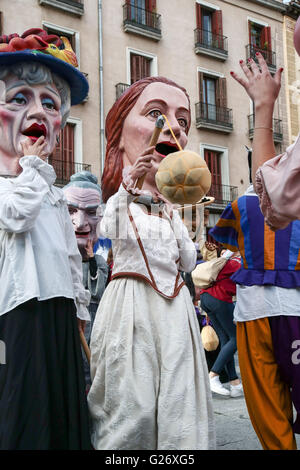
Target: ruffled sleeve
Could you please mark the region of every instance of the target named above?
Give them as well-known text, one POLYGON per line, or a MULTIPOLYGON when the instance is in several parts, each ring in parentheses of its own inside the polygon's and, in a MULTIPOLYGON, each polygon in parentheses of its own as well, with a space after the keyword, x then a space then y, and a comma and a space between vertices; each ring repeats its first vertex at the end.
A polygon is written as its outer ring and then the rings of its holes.
POLYGON ((46 193, 50 191, 51 185, 55 182, 56 176, 55 172, 52 167, 36 156, 26 156, 21 158, 19 162, 24 171, 16 178, 0 178, 0 228, 9 232, 20 233, 29 230, 33 227, 40 210, 43 199, 46 193))
POLYGON ((300 133, 294 144, 287 148, 285 152, 267 161, 257 170, 255 180, 255 188, 260 201, 260 206, 266 222, 272 230, 283 229, 292 221, 300 218, 300 193, 299 189, 300 171, 300 133))

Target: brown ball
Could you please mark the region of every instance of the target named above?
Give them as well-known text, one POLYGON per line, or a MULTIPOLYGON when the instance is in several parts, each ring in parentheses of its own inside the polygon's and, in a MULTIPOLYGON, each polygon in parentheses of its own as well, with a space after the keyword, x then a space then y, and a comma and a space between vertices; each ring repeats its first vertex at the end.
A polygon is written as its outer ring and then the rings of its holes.
POLYGON ((155 177, 157 188, 164 197, 174 204, 193 204, 197 202, 209 191, 211 184, 211 174, 204 159, 194 152, 189 150, 182 150, 170 154, 162 160, 155 177))

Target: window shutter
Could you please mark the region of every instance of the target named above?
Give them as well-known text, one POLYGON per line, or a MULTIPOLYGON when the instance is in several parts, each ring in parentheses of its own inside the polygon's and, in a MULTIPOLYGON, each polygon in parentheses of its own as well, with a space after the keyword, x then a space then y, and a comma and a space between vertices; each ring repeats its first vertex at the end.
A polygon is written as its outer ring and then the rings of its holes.
POLYGON ((134 54, 131 54, 131 84, 132 84, 138 80, 150 76, 150 64, 151 60, 146 57, 134 54))
POLYGON ((198 72, 199 91, 199 100, 202 104, 204 101, 204 97, 203 80, 203 74, 202 72, 198 72))
POLYGON ((212 32, 214 36, 215 34, 215 43, 218 48, 223 49, 224 49, 223 42, 223 36, 222 15, 222 11, 220 10, 215 10, 212 15, 212 32))
POLYGON ((199 29, 203 28, 202 27, 201 9, 201 5, 198 3, 195 4, 196 8, 196 27, 199 29))
POLYGON ((50 156, 50 163, 52 163, 57 175, 57 180, 64 182, 68 181, 70 177, 75 172, 75 168, 74 143, 74 134, 75 124, 67 123, 65 127, 60 132, 59 138, 59 142, 56 147, 53 153, 52 158, 50 156))
POLYGON ((131 19, 131 0, 126 0, 126 19, 129 20, 131 19))
POLYGON ((271 27, 269 26, 267 26, 263 28, 261 36, 261 48, 266 50, 271 51, 272 50, 271 45, 271 27))
POLYGON ((204 158, 211 173, 212 188, 211 189, 210 193, 215 196, 219 199, 221 199, 220 195, 222 182, 221 169, 220 155, 216 152, 206 149, 205 148, 204 154, 204 158))
POLYGON ((218 106, 222 108, 227 108, 227 93, 226 78, 220 78, 217 80, 216 87, 216 100, 217 106, 218 106))
POLYGON ((250 20, 248 20, 248 24, 249 36, 249 44, 251 45, 253 44, 251 32, 251 24, 252 24, 250 20))

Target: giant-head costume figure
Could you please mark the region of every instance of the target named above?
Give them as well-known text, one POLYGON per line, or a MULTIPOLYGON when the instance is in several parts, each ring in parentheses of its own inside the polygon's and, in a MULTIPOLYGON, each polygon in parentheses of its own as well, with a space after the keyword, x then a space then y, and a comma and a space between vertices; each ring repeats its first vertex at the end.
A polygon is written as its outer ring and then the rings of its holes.
POLYGON ((46 155, 51 154, 55 147, 58 134, 65 125, 71 105, 79 104, 86 96, 88 92, 88 84, 84 75, 75 68, 77 64, 76 57, 67 39, 53 35, 49 35, 41 29, 29 29, 21 37, 16 34, 0 37, 0 174, 13 176, 19 174, 21 170, 18 162, 23 153, 21 144, 29 138, 34 142, 41 136, 44 136, 44 150, 46 155))
POLYGON ((87 171, 82 171, 71 176, 70 183, 63 188, 67 201, 69 210, 76 236, 79 249, 83 259, 87 259, 87 252, 86 250, 88 241, 91 241, 93 245, 97 242, 99 235, 97 232, 97 226, 101 219, 101 213, 102 195, 100 186, 97 183, 98 181, 96 176, 87 171))
MULTIPOLYGON (((163 113, 167 114, 175 135, 183 148, 186 146, 191 119, 190 114, 190 102, 186 90, 167 78, 161 77, 148 77, 136 82, 127 89, 116 102, 108 113, 106 120, 106 133, 107 141, 105 165, 101 185, 104 203, 116 192, 122 180, 122 172, 124 167, 132 165, 138 157, 148 146, 154 129, 156 118, 163 113)), ((168 153, 179 150, 166 125, 162 132, 154 154, 156 171, 159 164, 168 153)), ((153 179, 152 175, 147 175, 144 186, 146 189, 148 180, 153 179)))

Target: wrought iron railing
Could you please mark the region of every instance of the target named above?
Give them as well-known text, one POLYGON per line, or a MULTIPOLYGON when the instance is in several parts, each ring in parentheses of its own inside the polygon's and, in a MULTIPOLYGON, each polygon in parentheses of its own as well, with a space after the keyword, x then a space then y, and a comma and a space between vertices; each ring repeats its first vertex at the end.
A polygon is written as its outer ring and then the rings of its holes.
POLYGON ((196 124, 208 123, 225 127, 232 129, 233 127, 232 109, 224 107, 219 107, 215 105, 203 102, 195 103, 196 119, 196 124))
MULTIPOLYGON (((283 140, 282 121, 282 120, 275 118, 273 118, 273 139, 278 142, 280 142, 283 140)), ((255 121, 255 116, 255 114, 248 115, 248 121, 249 137, 252 138, 254 133, 255 121)))
POLYGON ((119 83, 115 85, 116 89, 116 100, 121 96, 130 85, 125 83, 119 83))
POLYGON ((141 8, 129 3, 123 5, 123 24, 129 23, 140 26, 140 27, 147 28, 161 32, 161 15, 151 11, 141 8))
POLYGON ((62 184, 60 185, 66 184, 69 182, 71 175, 80 171, 86 170, 87 171, 91 171, 91 165, 89 164, 74 162, 67 162, 62 160, 52 159, 52 157, 49 157, 49 164, 52 165, 57 175, 56 184, 62 184))
POLYGON ((250 44, 246 45, 246 59, 253 58, 257 63, 258 61, 256 54, 258 52, 260 52, 264 58, 268 66, 272 68, 276 68, 276 54, 274 51, 262 48, 260 48, 254 45, 250 44))
POLYGON ((215 199, 214 203, 219 204, 227 204, 235 200, 238 196, 238 187, 236 186, 225 185, 219 184, 215 184, 213 183, 207 195, 215 198, 215 199))
POLYGON ((214 50, 228 54, 228 38, 225 36, 213 33, 210 31, 198 28, 194 30, 194 35, 195 47, 200 46, 209 49, 214 50))

